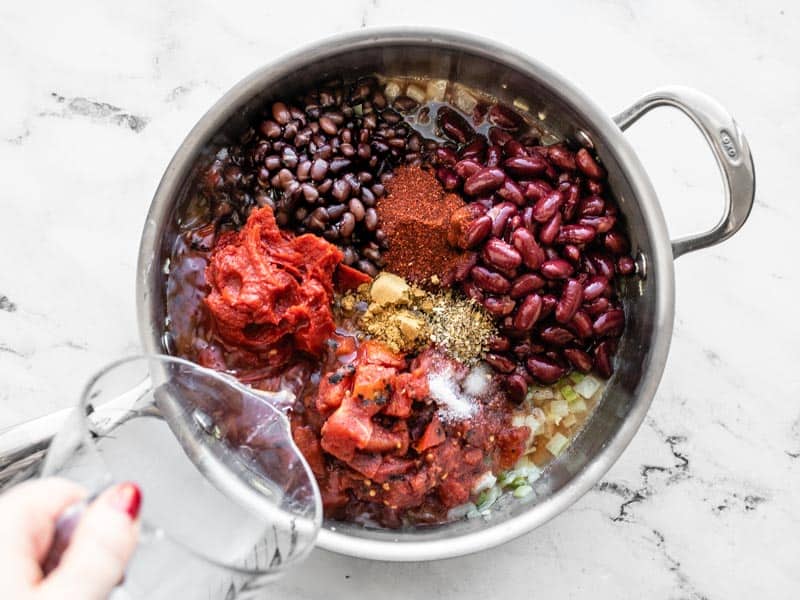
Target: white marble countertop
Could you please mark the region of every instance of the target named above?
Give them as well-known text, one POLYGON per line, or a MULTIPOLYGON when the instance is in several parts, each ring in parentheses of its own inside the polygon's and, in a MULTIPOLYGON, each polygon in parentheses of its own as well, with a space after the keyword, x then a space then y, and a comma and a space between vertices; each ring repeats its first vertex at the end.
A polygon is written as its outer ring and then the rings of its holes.
MULTIPOLYGON (((256 67, 290 49, 328 34, 368 26, 415 24, 457 28, 500 40, 547 63, 580 86, 613 114, 650 89, 669 82, 693 86, 718 98, 736 117, 750 139, 758 175, 757 203, 745 228, 728 243, 680 259, 676 266, 677 303, 674 339, 664 377, 646 421, 625 454, 591 493, 544 527, 490 552, 440 562, 395 564, 360 561, 316 550, 305 567, 273 586, 268 598, 441 598, 550 597, 730 599, 752 597, 795 598, 800 581, 800 394, 797 252, 789 249, 800 228, 797 170, 800 160, 800 10, 796 4, 776 1, 638 2, 623 0, 542 3, 351 0, 335 2, 77 2, 28 1, 0 3, 0 285, 0 428, 72 404, 88 374, 110 359, 134 352, 138 346, 134 304, 134 276, 138 239, 148 205, 166 163, 190 127, 227 88, 256 67)), ((672 236, 709 227, 721 211, 721 186, 714 162, 701 137, 682 116, 667 110, 655 112, 628 133, 661 196, 672 236)))

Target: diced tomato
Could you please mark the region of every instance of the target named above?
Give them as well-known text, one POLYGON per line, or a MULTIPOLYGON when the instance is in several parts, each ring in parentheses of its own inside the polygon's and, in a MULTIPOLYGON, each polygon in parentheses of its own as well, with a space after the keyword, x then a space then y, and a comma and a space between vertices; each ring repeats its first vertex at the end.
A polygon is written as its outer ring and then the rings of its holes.
POLYGON ((380 454, 357 452, 348 463, 352 468, 370 479, 374 479, 384 460, 380 454))
POLYGON ((379 364, 359 364, 356 368, 355 376, 352 391, 352 396, 357 399, 369 401, 382 399, 383 403, 373 403, 375 405, 367 409, 371 414, 377 413, 390 398, 392 388, 391 384, 397 372, 395 368, 383 366, 379 364))
POLYGON ((434 415, 432 419, 426 428, 422 436, 414 446, 417 451, 421 453, 428 449, 441 444, 446 438, 444 429, 439 419, 438 415, 434 415))
POLYGON ((463 504, 469 500, 471 479, 466 481, 453 476, 453 477, 448 476, 445 480, 441 481, 437 490, 437 494, 440 500, 445 507, 449 508, 463 504))
POLYGON ((406 363, 403 355, 392 352, 389 348, 382 343, 372 340, 365 340, 359 348, 357 362, 360 364, 370 364, 381 365, 398 369, 404 368, 406 363))
POLYGON ((300 426, 293 429, 292 433, 295 443, 308 462, 315 476, 320 477, 325 473, 325 464, 321 446, 318 438, 314 431, 308 426, 300 426))
POLYGON ((348 374, 339 372, 321 376, 316 401, 316 407, 319 412, 327 412, 340 406, 345 395, 349 393, 353 378, 352 374, 348 374))
POLYGON ((334 273, 334 283, 337 291, 344 292, 358 288, 362 284, 368 283, 373 279, 368 275, 361 271, 340 263, 337 269, 334 273))

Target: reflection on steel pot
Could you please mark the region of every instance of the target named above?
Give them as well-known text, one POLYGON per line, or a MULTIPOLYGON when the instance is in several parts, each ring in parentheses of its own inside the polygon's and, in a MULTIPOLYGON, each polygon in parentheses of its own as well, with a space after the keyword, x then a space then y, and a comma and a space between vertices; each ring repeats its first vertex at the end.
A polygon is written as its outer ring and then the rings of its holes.
MULTIPOLYGON (((592 146, 602 162, 602 168, 586 150, 575 155, 576 167, 589 177, 601 177, 604 169, 628 226, 631 249, 638 265, 637 276, 626 279, 620 290, 628 322, 602 306, 602 289, 615 270, 631 273, 637 265, 625 257, 611 258, 623 251, 624 240, 606 236, 607 256, 574 256, 592 263, 599 277, 582 286, 576 281, 561 298, 536 293, 544 282, 529 278, 512 280, 471 263, 474 284, 467 293, 480 299, 482 289, 523 298, 524 313, 516 327, 530 328, 540 312, 555 310, 560 323, 571 320, 579 334, 606 333, 625 326, 613 374, 603 400, 581 434, 534 485, 534 495, 498 508, 489 519, 464 520, 441 526, 398 531, 367 529, 351 523, 326 522, 317 543, 332 551, 365 558, 405 561, 451 557, 489 548, 537 527, 558 514, 587 492, 613 464, 636 433, 654 396, 667 356, 674 316, 673 261, 679 255, 724 241, 736 232, 747 219, 754 197, 754 171, 747 142, 734 121, 719 104, 699 92, 673 86, 645 96, 615 118, 605 115, 586 95, 544 66, 505 47, 465 35, 438 31, 384 30, 345 35, 305 48, 253 73, 228 92, 195 126, 170 162, 153 201, 141 241, 138 278, 139 326, 146 352, 162 351, 162 332, 165 316, 165 264, 177 233, 175 217, 196 164, 229 135, 241 131, 251 116, 274 98, 291 96, 334 74, 417 76, 449 79, 488 92, 509 105, 521 98, 557 137, 592 146), (684 112, 700 129, 715 156, 725 181, 726 209, 718 225, 707 232, 670 242, 658 200, 647 176, 622 131, 657 106, 672 106, 684 112), (596 298, 585 312, 576 310, 576 296, 596 298)), ((574 245, 609 228, 602 215, 602 200, 589 200, 573 207, 581 214, 580 224, 562 227, 555 199, 536 188, 506 189, 508 209, 492 215, 473 237, 499 236, 511 218, 540 222, 539 242, 549 244, 557 237, 574 245), (518 216, 514 200, 521 194, 537 201, 534 210, 518 216)), ((457 163, 442 150, 442 162, 453 176, 466 179, 465 192, 477 195, 505 184, 500 168, 475 169, 467 157, 457 163)), ((485 250, 491 264, 544 261, 536 240, 515 237, 510 244, 494 242, 485 250)), ((474 136, 472 128, 446 111, 439 111, 440 124, 448 136, 466 143, 474 136)), ((372 231, 378 224, 371 197, 350 208, 354 219, 364 219, 372 231)), ((570 278, 572 265, 551 259, 541 267, 548 278, 570 278)), ((533 172, 542 167, 521 158, 510 158, 503 167, 511 171, 533 172)), ((611 347, 598 347, 598 368, 611 372, 611 347)), ((551 376, 552 366, 544 358, 531 358, 528 366, 551 376)), ((307 166, 314 180, 336 166, 316 162, 307 166)), ((276 102, 273 117, 277 124, 288 119, 286 111, 276 102)), ((589 357, 576 354, 569 359, 577 368, 585 367, 589 357)), ((511 116, 497 110, 488 117, 504 124, 511 116)), ((320 215, 320 224, 342 215, 320 215)), ((554 146, 551 160, 565 159, 554 146)), ((339 126, 333 121, 320 125, 333 130, 339 126)), ((552 331, 554 338, 572 332, 552 331)))

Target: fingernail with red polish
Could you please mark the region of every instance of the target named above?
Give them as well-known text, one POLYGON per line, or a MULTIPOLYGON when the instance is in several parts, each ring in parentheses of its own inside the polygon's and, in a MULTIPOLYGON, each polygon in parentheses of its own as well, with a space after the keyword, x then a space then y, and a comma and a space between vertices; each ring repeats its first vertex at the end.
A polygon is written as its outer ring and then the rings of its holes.
POLYGON ((138 516, 141 504, 141 490, 137 484, 130 482, 120 483, 111 495, 109 499, 110 504, 116 509, 126 513, 134 521, 138 516))

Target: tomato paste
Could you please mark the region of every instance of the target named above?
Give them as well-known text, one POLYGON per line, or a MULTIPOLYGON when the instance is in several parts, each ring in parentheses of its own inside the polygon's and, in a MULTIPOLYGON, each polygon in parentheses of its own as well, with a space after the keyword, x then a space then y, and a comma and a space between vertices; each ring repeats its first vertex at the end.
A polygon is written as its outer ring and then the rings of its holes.
POLYGON ((309 234, 297 236, 278 230, 271 208, 253 210, 241 231, 224 233, 217 241, 206 269, 206 279, 210 289, 205 304, 213 321, 217 336, 227 345, 246 349, 255 354, 271 356, 271 364, 284 361, 275 360, 276 354, 287 361, 295 350, 319 357, 335 328, 331 307, 334 289, 333 280, 334 271, 342 260, 342 253, 338 248, 319 237, 309 234))

